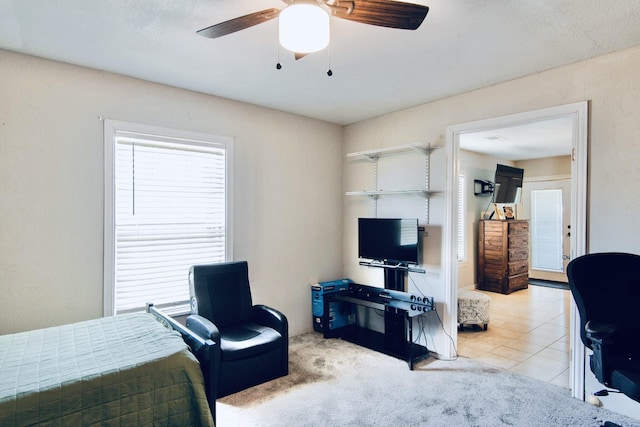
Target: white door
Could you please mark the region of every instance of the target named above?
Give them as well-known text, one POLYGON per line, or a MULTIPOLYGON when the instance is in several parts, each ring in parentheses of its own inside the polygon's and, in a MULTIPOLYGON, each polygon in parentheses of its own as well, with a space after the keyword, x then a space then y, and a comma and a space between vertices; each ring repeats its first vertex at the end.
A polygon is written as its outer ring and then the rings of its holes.
POLYGON ((571 185, 570 179, 523 182, 523 214, 521 218, 530 220, 530 263, 529 278, 547 280, 567 283, 566 267, 570 259, 570 231, 571 205, 570 201, 571 185))

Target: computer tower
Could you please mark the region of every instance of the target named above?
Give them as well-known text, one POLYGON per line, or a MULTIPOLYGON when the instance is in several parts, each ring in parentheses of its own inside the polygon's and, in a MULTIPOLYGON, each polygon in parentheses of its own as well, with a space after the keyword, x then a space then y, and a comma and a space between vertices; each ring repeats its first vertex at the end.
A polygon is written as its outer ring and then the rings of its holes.
MULTIPOLYGON (((336 281, 321 282, 311 286, 313 329, 319 332, 325 332, 325 325, 323 324, 324 312, 324 300, 325 296, 333 293, 348 291, 349 285, 353 282, 349 279, 334 280, 336 281)), ((329 321, 328 330, 332 330, 355 323, 355 313, 353 305, 339 301, 334 301, 329 304, 329 321)))

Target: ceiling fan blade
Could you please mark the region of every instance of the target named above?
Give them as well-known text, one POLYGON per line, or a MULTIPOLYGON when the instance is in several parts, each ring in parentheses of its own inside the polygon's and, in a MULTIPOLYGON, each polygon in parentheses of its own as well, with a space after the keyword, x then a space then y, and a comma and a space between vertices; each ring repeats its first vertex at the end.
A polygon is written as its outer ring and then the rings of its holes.
POLYGON ((199 35, 210 38, 215 38, 227 35, 265 22, 275 18, 279 15, 280 10, 275 8, 271 8, 229 20, 197 31, 199 35))
POLYGON ((418 28, 425 18, 429 10, 428 6, 389 0, 353 0, 347 1, 333 0, 329 0, 325 2, 333 11, 334 16, 345 19, 366 24, 391 28, 414 30, 418 28), (348 7, 353 4, 352 10, 348 7))

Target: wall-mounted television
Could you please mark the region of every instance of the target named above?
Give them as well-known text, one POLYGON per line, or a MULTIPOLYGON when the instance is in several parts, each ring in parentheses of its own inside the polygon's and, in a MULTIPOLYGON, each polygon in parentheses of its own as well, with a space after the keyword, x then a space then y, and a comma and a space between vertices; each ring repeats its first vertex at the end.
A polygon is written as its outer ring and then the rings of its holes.
POLYGON ((358 254, 359 258, 391 264, 412 265, 419 265, 419 238, 418 219, 384 218, 358 218, 358 254))
POLYGON ((524 169, 498 164, 497 164, 496 168, 494 190, 494 203, 519 203, 521 198, 524 169))

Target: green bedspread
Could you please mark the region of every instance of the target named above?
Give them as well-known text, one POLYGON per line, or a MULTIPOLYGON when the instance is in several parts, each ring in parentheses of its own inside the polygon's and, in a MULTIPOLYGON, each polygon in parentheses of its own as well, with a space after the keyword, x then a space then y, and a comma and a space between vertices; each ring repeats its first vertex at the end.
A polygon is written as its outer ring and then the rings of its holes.
POLYGON ((132 314, 110 317, 56 327, 0 336, 0 426, 50 425, 55 426, 212 426, 213 422, 206 398, 203 377, 198 363, 179 334, 162 326, 151 314, 132 314))

